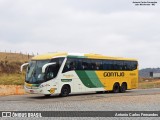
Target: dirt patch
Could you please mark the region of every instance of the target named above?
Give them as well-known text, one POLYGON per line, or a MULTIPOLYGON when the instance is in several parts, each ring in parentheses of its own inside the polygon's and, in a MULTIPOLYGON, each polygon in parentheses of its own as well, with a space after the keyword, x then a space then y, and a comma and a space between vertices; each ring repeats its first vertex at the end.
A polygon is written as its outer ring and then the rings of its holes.
POLYGON ((11 95, 20 95, 25 94, 24 88, 23 85, 0 85, 0 96, 11 95))
POLYGON ((139 82, 139 87, 137 88, 143 89, 156 88, 160 88, 160 79, 154 79, 156 80, 153 79, 151 80, 146 80, 142 82, 139 82))

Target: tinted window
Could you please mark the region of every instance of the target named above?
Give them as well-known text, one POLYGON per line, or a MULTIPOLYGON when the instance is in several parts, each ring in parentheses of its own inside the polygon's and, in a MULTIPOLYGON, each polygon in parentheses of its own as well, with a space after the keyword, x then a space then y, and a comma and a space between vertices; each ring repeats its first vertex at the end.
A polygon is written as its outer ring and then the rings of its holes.
POLYGON ((56 63, 56 67, 58 71, 59 70, 61 65, 62 65, 62 63, 64 59, 65 58, 55 58, 51 60, 51 62, 55 62, 56 63))
POLYGON ((103 69, 106 70, 113 70, 114 62, 115 61, 109 60, 104 60, 103 63, 103 69))
POLYGON ((57 68, 57 65, 50 65, 52 66, 48 66, 46 69, 45 80, 49 80, 56 77, 59 70, 59 68, 57 68))
POLYGON ((76 70, 78 66, 77 64, 79 63, 75 60, 77 59, 69 58, 68 58, 66 62, 64 67, 63 72, 66 72, 72 70, 76 70))
POLYGON ((124 68, 122 69, 127 70, 133 70, 137 69, 137 62, 135 61, 124 61, 124 68))
POLYGON ((131 70, 133 70, 137 69, 137 67, 138 63, 136 61, 132 61, 131 64, 131 70))
POLYGON ((114 65, 113 69, 116 70, 123 70, 123 61, 122 61, 116 60, 118 61, 114 61, 114 65))
POLYGON ((65 58, 55 58, 50 61, 52 63, 53 62, 57 63, 54 65, 48 66, 46 69, 45 79, 48 80, 49 80, 56 77, 61 66, 64 59, 65 58))
POLYGON ((68 58, 64 67, 63 72, 66 72, 72 70, 135 70, 137 67, 137 62, 135 61, 131 61, 115 60, 99 60, 93 59, 77 58, 79 59, 73 58, 68 58))
POLYGON ((90 64, 90 60, 88 59, 82 59, 81 63, 82 62, 81 66, 82 64, 82 70, 90 70, 91 69, 90 64))
POLYGON ((137 67, 137 62, 135 61, 129 61, 115 60, 104 60, 103 63, 103 70, 135 70, 137 67))
POLYGON ((102 70, 103 68, 103 64, 102 60, 90 60, 90 70, 102 70))

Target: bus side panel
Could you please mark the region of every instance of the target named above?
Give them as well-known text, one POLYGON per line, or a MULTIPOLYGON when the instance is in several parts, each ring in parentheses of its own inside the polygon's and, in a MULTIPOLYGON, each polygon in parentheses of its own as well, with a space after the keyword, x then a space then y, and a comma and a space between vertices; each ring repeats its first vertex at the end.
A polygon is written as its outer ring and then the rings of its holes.
POLYGON ((133 89, 138 88, 138 70, 136 70, 131 73, 130 74, 131 78, 132 76, 131 83, 131 88, 133 89))
POLYGON ((113 90, 114 83, 118 82, 120 85, 121 86, 123 82, 126 82, 127 84, 127 89, 132 89, 137 88, 138 84, 138 74, 137 70, 133 71, 96 71, 96 73, 99 79, 104 86, 105 90, 111 91, 112 90, 113 90))
POLYGON ((118 71, 96 71, 96 73, 98 77, 104 86, 105 90, 109 91, 113 90, 113 87, 114 83, 118 82, 121 86, 122 82, 128 82, 127 79, 128 81, 127 77, 121 76, 117 76, 115 75, 120 75, 121 71, 117 72, 118 71), (109 74, 111 73, 115 73, 115 72, 118 74, 109 74))
POLYGON ((95 71, 85 70, 77 70, 75 71, 79 79, 82 83, 83 85, 81 86, 84 86, 83 89, 84 87, 86 92, 89 91, 87 92, 92 91, 104 91, 103 85, 100 81, 97 75, 96 75, 95 71))
POLYGON ((123 82, 126 82, 127 84, 127 89, 132 89, 137 88, 138 78, 138 74, 137 70, 133 71, 89 71, 81 70, 83 71, 78 70, 74 71, 70 71, 63 73, 60 75, 59 84, 59 93, 64 84, 66 84, 70 85, 72 94, 74 92, 81 92, 98 91, 109 91, 113 90, 113 86, 117 81, 120 85, 121 86, 123 82))
POLYGON ((77 92, 83 92, 98 91, 103 91, 105 90, 103 86, 103 85, 98 78, 99 77, 95 75, 97 74, 93 71, 83 71, 85 70, 81 71, 80 70, 76 71, 72 71, 66 72, 61 75, 61 81, 59 81, 59 88, 60 88, 65 84, 69 84, 71 87, 71 91, 72 93, 77 92))

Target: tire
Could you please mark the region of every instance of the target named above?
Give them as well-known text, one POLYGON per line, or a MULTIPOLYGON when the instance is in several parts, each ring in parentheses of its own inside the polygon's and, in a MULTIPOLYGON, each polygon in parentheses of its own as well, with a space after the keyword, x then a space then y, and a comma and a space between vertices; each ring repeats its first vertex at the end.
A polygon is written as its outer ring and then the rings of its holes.
POLYGON ((50 95, 52 94, 46 94, 43 96, 48 97, 52 96, 50 95))
POLYGON ((60 96, 63 97, 64 97, 68 96, 70 92, 70 88, 67 86, 63 86, 61 90, 60 96))
POLYGON ((105 93, 105 91, 96 91, 97 94, 101 94, 105 93))
POLYGON ((127 87, 126 83, 122 83, 121 87, 120 88, 120 92, 123 93, 126 91, 127 87))
POLYGON ((118 83, 115 83, 113 87, 113 93, 119 93, 120 91, 120 87, 118 83))

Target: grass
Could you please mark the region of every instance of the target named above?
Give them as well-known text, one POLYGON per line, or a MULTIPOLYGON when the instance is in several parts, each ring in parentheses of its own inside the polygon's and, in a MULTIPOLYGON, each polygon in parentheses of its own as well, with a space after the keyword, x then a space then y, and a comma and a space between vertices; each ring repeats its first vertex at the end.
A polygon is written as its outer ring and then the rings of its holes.
POLYGON ((151 79, 153 80, 148 80, 140 82, 139 83, 139 87, 137 88, 143 89, 156 88, 160 88, 160 79, 156 79, 158 80, 154 79, 156 80, 151 79))
POLYGON ((0 85, 23 85, 24 83, 25 78, 25 74, 24 73, 20 74, 16 73, 12 74, 8 74, 5 73, 1 74, 0 73, 1 78, 0 76, 0 85))
POLYGON ((12 74, 20 72, 20 66, 24 63, 29 61, 32 56, 28 55, 26 55, 19 53, 8 53, 0 52, 0 73, 6 73, 11 74, 12 72, 12 74))
POLYGON ((25 76, 24 73, 20 73, 20 66, 24 63, 29 61, 32 56, 19 53, 10 53, 0 52, 0 85, 22 85, 24 84, 24 80, 25 76))
POLYGON ((23 63, 28 61, 31 57, 30 55, 26 55, 21 53, 10 53, 0 52, 0 61, 14 62, 22 62, 23 63))

